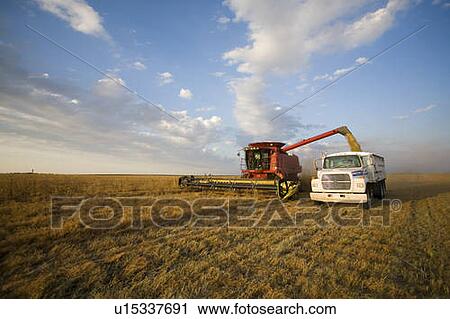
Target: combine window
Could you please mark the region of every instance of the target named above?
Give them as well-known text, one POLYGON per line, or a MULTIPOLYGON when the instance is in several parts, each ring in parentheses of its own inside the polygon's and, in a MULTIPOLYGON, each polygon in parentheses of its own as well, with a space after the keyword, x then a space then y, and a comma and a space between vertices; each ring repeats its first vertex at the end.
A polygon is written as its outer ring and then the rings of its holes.
POLYGON ((246 153, 246 161, 247 169, 252 170, 269 170, 270 168, 270 150, 258 149, 260 150, 247 150, 246 153))

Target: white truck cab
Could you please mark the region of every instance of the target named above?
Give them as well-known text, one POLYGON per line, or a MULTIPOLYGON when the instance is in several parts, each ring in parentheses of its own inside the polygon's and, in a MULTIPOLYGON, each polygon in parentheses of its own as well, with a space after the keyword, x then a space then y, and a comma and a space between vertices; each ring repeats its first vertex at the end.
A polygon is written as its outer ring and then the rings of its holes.
POLYGON ((312 179, 310 198, 314 201, 323 202, 362 203, 371 203, 372 199, 377 198, 381 199, 385 197, 386 191, 384 158, 373 153, 365 152, 342 152, 331 154, 324 156, 320 160, 320 164, 316 165, 317 177, 312 179))

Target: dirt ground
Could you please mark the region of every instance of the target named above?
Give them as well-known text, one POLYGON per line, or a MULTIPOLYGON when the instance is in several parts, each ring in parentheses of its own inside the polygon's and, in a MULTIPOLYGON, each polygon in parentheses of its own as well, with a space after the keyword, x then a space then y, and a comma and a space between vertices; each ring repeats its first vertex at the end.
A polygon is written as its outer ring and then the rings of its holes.
MULTIPOLYGON (((143 216, 143 226, 139 229, 130 228, 130 223, 122 223, 112 229, 89 229, 75 216, 64 221, 61 229, 51 229, 51 196, 122 197, 138 196, 142 197, 183 199, 190 201, 200 198, 244 198, 253 197, 261 201, 276 197, 270 193, 196 192, 179 190, 176 176, 129 176, 10 174, 1 174, 0 181, 0 297, 49 298, 354 298, 450 298, 450 174, 392 174, 388 176, 388 198, 402 200, 401 209, 392 212, 389 225, 374 223, 369 226, 342 227, 333 223, 324 227, 313 223, 296 227, 274 227, 240 228, 221 226, 199 228, 188 226, 167 228, 155 226, 148 214, 143 216)), ((316 208, 309 200, 287 202, 289 214, 296 211, 299 206, 316 208)), ((355 208, 344 206, 343 215, 355 208)))

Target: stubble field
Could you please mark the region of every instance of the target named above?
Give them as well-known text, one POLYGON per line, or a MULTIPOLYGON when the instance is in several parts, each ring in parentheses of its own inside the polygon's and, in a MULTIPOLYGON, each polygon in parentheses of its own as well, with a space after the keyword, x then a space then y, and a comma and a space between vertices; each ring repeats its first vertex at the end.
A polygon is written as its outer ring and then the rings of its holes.
MULTIPOLYGON (((270 227, 249 228, 215 227, 202 228, 190 227, 161 228, 152 224, 148 214, 143 214, 143 228, 132 230, 126 222, 112 229, 88 229, 75 217, 67 220, 61 229, 50 229, 50 196, 123 197, 179 198, 190 201, 203 197, 255 197, 260 200, 275 198, 271 193, 193 192, 179 189, 175 176, 132 176, 1 174, 0 179, 0 297, 49 298, 308 298, 401 298, 450 297, 450 174, 393 174, 388 177, 388 197, 399 199, 403 202, 401 210, 392 213, 389 227, 374 223, 369 227, 341 227, 334 225, 322 227, 312 224, 300 227, 270 227)), ((295 211, 298 204, 308 207, 315 207, 310 201, 291 201, 286 204, 290 212, 295 211)))

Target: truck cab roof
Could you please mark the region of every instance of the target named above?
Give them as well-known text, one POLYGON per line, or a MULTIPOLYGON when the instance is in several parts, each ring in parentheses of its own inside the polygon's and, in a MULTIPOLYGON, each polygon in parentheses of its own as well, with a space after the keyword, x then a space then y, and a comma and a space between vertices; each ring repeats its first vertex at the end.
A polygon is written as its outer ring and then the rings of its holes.
POLYGON ((346 152, 341 152, 329 154, 328 153, 325 157, 339 156, 354 155, 364 156, 373 155, 380 157, 382 157, 383 156, 374 153, 368 152, 354 152, 348 151, 346 152))

